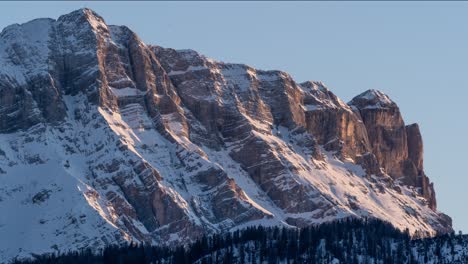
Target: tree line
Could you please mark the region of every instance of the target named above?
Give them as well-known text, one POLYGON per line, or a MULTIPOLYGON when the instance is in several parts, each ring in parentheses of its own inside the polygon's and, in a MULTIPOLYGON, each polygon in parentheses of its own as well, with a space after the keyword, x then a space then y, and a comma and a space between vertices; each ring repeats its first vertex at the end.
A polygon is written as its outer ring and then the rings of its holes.
POLYGON ((305 228, 268 227, 257 226, 222 234, 217 234, 204 236, 192 244, 173 248, 143 244, 137 244, 133 243, 122 246, 111 245, 99 251, 88 249, 60 254, 49 254, 37 256, 30 260, 15 260, 11 263, 32 264, 39 264, 110 263, 169 263, 183 264, 188 263, 210 264, 215 263, 304 263, 389 264, 442 263, 468 263, 468 238, 464 236, 451 234, 431 238, 412 240, 407 230, 402 232, 386 222, 376 219, 359 219, 350 218, 305 228))

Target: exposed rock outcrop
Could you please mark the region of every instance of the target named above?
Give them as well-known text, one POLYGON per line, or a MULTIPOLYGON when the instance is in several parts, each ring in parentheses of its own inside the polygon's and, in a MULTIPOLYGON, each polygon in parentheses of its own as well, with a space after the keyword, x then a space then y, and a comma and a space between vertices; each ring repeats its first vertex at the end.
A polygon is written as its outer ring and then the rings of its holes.
POLYGON ((351 108, 329 90, 320 82, 309 82, 311 81, 300 84, 305 94, 303 99, 306 118, 306 125, 308 132, 314 136, 319 144, 324 146, 327 150, 339 151, 346 157, 354 158, 370 151, 370 147, 368 138, 366 128, 358 116, 354 114, 351 108))
POLYGON ((398 106, 386 95, 379 91, 373 90, 369 90, 352 99, 349 103, 351 107, 355 108, 361 117, 366 127, 373 153, 374 153, 381 166, 392 178, 401 180, 404 184, 420 188, 420 192, 428 201, 430 208, 436 210, 436 202, 434 189, 432 184, 424 173, 423 166, 423 147, 422 138, 417 124, 405 125, 398 106))

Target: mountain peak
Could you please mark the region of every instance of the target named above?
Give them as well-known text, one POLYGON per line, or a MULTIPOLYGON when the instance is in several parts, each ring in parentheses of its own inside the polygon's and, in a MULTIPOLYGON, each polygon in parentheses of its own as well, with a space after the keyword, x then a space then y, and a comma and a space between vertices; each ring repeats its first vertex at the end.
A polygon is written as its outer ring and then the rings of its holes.
POLYGON ((321 81, 317 81, 309 80, 299 84, 301 87, 306 88, 313 90, 327 91, 328 89, 325 84, 321 81))
POLYGON ((391 100, 390 97, 381 91, 374 89, 370 89, 353 98, 348 104, 360 108, 367 108, 365 109, 374 108, 387 108, 396 107, 396 103, 391 100))
POLYGON ((69 24, 75 26, 80 26, 83 24, 89 24, 95 33, 99 32, 103 29, 107 32, 107 26, 103 18, 91 9, 87 8, 83 8, 71 12, 67 14, 60 16, 57 21, 60 23, 69 24))
POLYGON ((82 8, 75 10, 67 14, 60 16, 58 20, 62 19, 60 18, 75 17, 80 17, 84 16, 88 18, 96 18, 102 20, 103 20, 103 18, 90 8, 82 8))

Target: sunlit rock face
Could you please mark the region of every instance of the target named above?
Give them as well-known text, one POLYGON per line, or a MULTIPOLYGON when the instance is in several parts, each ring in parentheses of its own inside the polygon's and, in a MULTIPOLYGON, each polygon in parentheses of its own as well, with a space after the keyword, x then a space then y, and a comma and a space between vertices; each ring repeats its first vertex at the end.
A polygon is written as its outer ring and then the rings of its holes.
POLYGON ((351 108, 329 90, 320 82, 312 82, 310 81, 300 84, 304 91, 304 107, 306 118, 306 125, 308 132, 314 135, 319 144, 324 146, 328 150, 340 151, 343 157, 347 157, 354 158, 370 151, 369 141, 366 129, 360 117, 353 112, 351 108))
POLYGON ((258 70, 246 65, 218 62, 191 50, 177 50, 144 44, 128 27, 107 25, 102 17, 88 9, 81 9, 56 19, 41 19, 5 28, 0 34, 0 211, 0 236, 15 238, 0 241, 0 258, 28 257, 32 254, 88 248, 98 249, 106 245, 131 241, 173 245, 190 242, 206 233, 225 232, 253 225, 308 226, 347 217, 373 217, 387 220, 400 229, 409 229, 412 234, 427 236, 451 231, 450 218, 437 211, 434 188, 424 173, 422 136, 417 125, 405 126, 398 108, 387 96, 377 91, 364 92, 346 105, 321 82, 296 83, 286 72, 258 70))
POLYGON ((349 105, 357 110, 363 121, 367 130, 372 151, 375 155, 381 166, 393 179, 397 179, 406 185, 412 186, 420 189, 420 193, 427 199, 429 207, 435 210, 436 206, 435 192, 432 185, 423 170, 423 145, 421 135, 418 124, 413 124, 405 126, 402 116, 398 107, 388 96, 379 91, 373 90, 369 90, 352 99, 349 105))
POLYGON ((355 97, 349 104, 357 109, 368 132, 369 140, 371 145, 372 151, 376 156, 380 163, 387 173, 395 177, 399 177, 403 175, 403 162, 408 159, 408 152, 407 139, 405 125, 397 105, 384 94, 379 91, 373 90, 369 90, 355 97))

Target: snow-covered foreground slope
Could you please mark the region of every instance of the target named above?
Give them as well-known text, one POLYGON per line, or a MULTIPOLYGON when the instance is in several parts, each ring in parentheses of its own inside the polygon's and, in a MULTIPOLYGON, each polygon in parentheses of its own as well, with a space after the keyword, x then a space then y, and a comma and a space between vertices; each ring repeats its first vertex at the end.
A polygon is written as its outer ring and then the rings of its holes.
POLYGON ((91 247, 95 249, 107 244, 129 241, 175 244, 188 242, 206 233, 229 231, 252 225, 305 226, 347 217, 375 217, 389 221, 398 228, 423 236, 451 231, 450 219, 436 210, 434 189, 422 169, 422 143, 417 126, 405 126, 396 105, 386 96, 373 90, 358 96, 348 106, 319 82, 296 84, 288 74, 277 71, 261 71, 242 65, 216 62, 189 50, 178 51, 148 46, 126 27, 106 25, 103 19, 88 9, 80 9, 56 20, 42 19, 5 28, 0 37, 0 258, 27 257, 33 254, 91 247))

